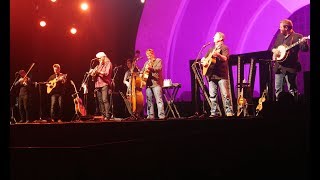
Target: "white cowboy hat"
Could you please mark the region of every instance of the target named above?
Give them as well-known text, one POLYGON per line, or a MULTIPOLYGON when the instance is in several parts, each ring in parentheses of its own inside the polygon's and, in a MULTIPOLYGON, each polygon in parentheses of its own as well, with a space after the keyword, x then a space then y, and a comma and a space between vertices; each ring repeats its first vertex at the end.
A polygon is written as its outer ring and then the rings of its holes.
POLYGON ((103 52, 98 52, 96 55, 97 58, 100 58, 105 56, 106 58, 106 54, 103 52))

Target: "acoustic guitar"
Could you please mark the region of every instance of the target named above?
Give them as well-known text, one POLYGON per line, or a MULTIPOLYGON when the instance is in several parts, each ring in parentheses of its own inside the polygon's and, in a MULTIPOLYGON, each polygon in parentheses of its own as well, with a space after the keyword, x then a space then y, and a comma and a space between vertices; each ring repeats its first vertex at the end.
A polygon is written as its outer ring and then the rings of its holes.
MULTIPOLYGON (((289 50, 302 42, 303 42, 303 39, 310 39, 310 35, 306 37, 304 37, 300 39, 296 42, 290 45, 291 46, 284 45, 286 44, 280 45, 275 49, 279 51, 279 53, 276 57, 275 60, 279 62, 284 62, 288 56, 289 52, 289 50)), ((274 53, 274 50, 271 51, 274 53)))
POLYGON ((144 88, 146 86, 147 80, 149 77, 150 71, 149 67, 153 67, 153 63, 155 62, 149 61, 145 68, 144 69, 144 70, 141 75, 141 83, 140 88, 144 88))
POLYGON ((65 74, 61 75, 58 77, 54 79, 49 81, 49 82, 46 83, 47 87, 47 93, 49 94, 56 86, 57 82, 61 81, 66 79, 67 75, 68 74, 65 74))
POLYGON ((80 116, 86 116, 87 114, 85 107, 83 105, 82 99, 80 98, 78 94, 79 94, 73 81, 71 79, 70 81, 74 88, 75 92, 75 94, 73 94, 75 108, 75 112, 80 116))
POLYGON ((210 52, 208 56, 202 61, 201 62, 203 68, 202 75, 204 76, 206 75, 209 68, 211 64, 215 64, 216 63, 216 59, 217 58, 213 57, 213 54, 219 49, 217 48, 216 48, 211 51, 213 52, 210 52))

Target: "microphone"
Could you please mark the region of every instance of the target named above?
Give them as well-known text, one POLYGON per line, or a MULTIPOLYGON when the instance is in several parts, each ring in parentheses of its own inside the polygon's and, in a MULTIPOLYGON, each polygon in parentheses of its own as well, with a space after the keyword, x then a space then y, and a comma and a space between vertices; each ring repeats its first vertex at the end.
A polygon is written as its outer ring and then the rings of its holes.
POLYGON ((122 67, 122 65, 121 65, 114 67, 114 69, 117 69, 122 67))
POLYGON ((211 42, 206 43, 204 46, 203 44, 203 48, 211 44, 211 42))
POLYGON ((92 59, 90 60, 92 61, 100 59, 98 58, 94 58, 92 59))
POLYGON ((140 57, 136 57, 135 60, 137 61, 143 58, 141 55, 140 57))

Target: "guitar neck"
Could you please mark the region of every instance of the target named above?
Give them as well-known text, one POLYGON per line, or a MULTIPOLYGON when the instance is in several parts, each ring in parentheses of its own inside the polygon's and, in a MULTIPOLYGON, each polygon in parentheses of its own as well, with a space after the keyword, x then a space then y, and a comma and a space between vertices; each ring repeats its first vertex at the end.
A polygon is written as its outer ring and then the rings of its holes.
POLYGON ((250 87, 251 87, 252 76, 253 74, 254 63, 254 59, 251 59, 250 68, 248 81, 250 82, 248 82, 250 87))
MULTIPOLYGON (((287 47, 286 50, 288 50, 294 47, 302 42, 302 38, 300 39, 296 42, 287 47)), ((309 37, 307 37, 305 38, 310 39, 310 36, 307 36, 309 37)))
POLYGON ((237 90, 238 90, 237 93, 238 91, 238 96, 239 98, 241 86, 240 85, 241 81, 241 71, 240 73, 241 67, 241 58, 242 57, 238 56, 238 60, 237 65, 238 69, 237 70, 237 82, 238 86, 240 86, 237 90))
POLYGON ((74 83, 71 79, 70 81, 74 88, 76 96, 79 98, 78 92, 74 83))

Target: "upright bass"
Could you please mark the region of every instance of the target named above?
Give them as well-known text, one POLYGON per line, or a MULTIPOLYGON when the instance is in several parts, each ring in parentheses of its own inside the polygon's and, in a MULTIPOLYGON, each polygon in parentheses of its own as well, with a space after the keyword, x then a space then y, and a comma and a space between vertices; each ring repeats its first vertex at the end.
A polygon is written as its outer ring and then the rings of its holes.
POLYGON ((136 72, 133 70, 136 68, 139 70, 136 65, 136 59, 137 58, 133 59, 131 70, 130 68, 131 76, 129 82, 131 92, 127 93, 127 98, 131 105, 131 110, 134 115, 135 116, 137 117, 143 110, 143 102, 144 98, 142 92, 142 80, 140 76, 139 77, 139 72, 136 72))

